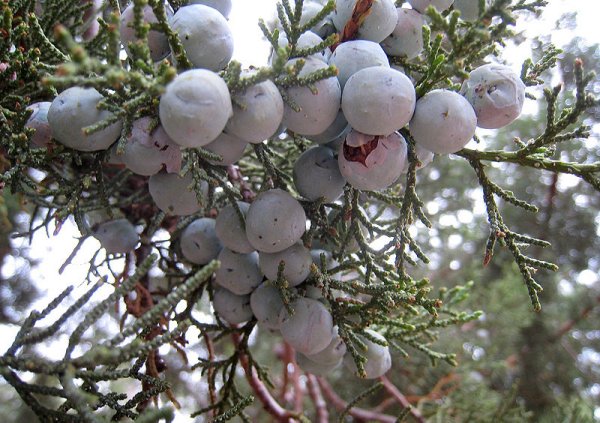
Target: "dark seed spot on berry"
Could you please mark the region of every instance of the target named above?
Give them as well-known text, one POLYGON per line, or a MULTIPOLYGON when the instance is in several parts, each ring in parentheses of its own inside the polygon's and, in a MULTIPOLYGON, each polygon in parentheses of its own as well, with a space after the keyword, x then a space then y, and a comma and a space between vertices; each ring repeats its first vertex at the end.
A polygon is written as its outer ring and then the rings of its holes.
POLYGON ((358 162, 362 164, 366 167, 366 160, 369 154, 378 147, 379 136, 375 136, 372 140, 358 147, 353 147, 344 142, 343 147, 343 152, 345 159, 351 162, 358 162))

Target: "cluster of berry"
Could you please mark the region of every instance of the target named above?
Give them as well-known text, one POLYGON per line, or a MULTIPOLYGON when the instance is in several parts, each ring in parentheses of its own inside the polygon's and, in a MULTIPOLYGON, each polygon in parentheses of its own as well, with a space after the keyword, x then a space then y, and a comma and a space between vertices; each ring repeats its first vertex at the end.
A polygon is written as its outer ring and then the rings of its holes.
MULTIPOLYGON (((232 35, 226 18, 232 5, 227 1, 192 1, 169 15, 169 24, 178 35, 193 69, 181 72, 167 86, 159 101, 159 119, 144 116, 134 121, 123 151, 115 151, 124 126, 109 111, 97 108, 104 96, 93 88, 72 87, 63 91, 52 101, 30 105, 33 112, 26 125, 36 130, 31 142, 44 148, 52 139, 77 151, 90 152, 112 149, 108 161, 125 166, 134 173, 148 177, 149 192, 157 207, 170 215, 191 216, 202 209, 202 197, 208 196, 208 184, 202 181, 198 190, 189 190, 194 182, 190 173, 180 177, 183 149, 204 148, 223 158, 214 165, 231 165, 242 159, 247 143, 262 143, 287 130, 316 143, 296 159, 292 178, 298 194, 307 200, 334 203, 342 194, 347 183, 360 190, 383 190, 396 183, 408 167, 407 141, 398 131, 406 127, 415 143, 420 166, 426 165, 435 155, 459 152, 474 136, 476 127, 499 128, 512 122, 522 111, 525 87, 519 77, 507 66, 488 64, 473 70, 459 92, 437 88, 418 98, 412 81, 399 68, 390 65, 388 56, 418 57, 423 49, 422 25, 426 24, 424 10, 431 5, 441 11, 451 7, 453 0, 408 0, 412 8, 396 8, 394 0, 376 0, 357 32, 358 39, 341 43, 333 52, 329 48, 304 58, 290 59, 288 66, 301 66, 298 79, 334 65, 339 74, 305 86, 278 87, 273 80, 265 80, 231 96, 227 83, 218 72, 227 67, 233 52, 232 35), (90 133, 83 129, 107 121, 112 123, 90 133)), ((310 251, 300 242, 308 223, 302 204, 285 190, 272 189, 261 192, 251 204, 241 202, 221 208, 216 219, 199 217, 173 238, 173 247, 187 262, 201 266, 216 258, 222 263, 215 276, 213 309, 231 325, 257 318, 259 326, 279 333, 298 352, 298 364, 309 372, 324 374, 341 364, 348 355, 320 290, 306 283, 313 261, 318 266, 324 253, 335 270, 330 246, 310 251), (284 278, 293 293, 293 301, 285 306, 276 282, 284 278)), ((133 250, 140 240, 133 224, 123 217, 94 226, 94 234, 108 253, 123 253, 133 250)), ((342 31, 352 16, 357 0, 338 0, 336 10, 298 39, 297 48, 316 46, 329 34, 342 31)), ((368 329, 366 375, 377 378, 391 366, 389 351, 382 336, 368 329)), ((166 34, 153 29, 147 37, 152 60, 161 61, 172 53, 166 34)), ((122 12, 121 36, 125 52, 137 36, 133 27, 134 9, 132 4, 122 12)), ((454 5, 468 20, 479 16, 477 1, 454 1, 454 5)), ((322 3, 305 1, 303 18, 306 23, 322 9, 322 3)), ((143 19, 148 23, 158 22, 150 6, 143 7, 143 19)), ((289 42, 283 36, 278 40, 284 47, 289 42)), ((355 370, 351 357, 344 361, 355 370)))

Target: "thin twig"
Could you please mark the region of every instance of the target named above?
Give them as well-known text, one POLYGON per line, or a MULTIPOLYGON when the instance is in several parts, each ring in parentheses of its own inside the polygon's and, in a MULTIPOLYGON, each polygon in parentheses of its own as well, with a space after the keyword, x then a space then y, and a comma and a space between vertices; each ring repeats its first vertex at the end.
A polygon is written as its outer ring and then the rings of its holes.
POLYGON ((397 388, 386 376, 381 376, 380 379, 384 386, 387 392, 391 394, 394 399, 404 408, 410 410, 410 414, 414 419, 416 421, 420 423, 426 423, 425 419, 420 412, 409 403, 407 399, 397 388))
POLYGON ((588 317, 593 310, 600 305, 600 296, 597 296, 594 304, 589 305, 580 311, 578 315, 572 319, 562 324, 557 332, 549 338, 548 342, 553 343, 557 341, 572 329, 580 322, 588 317))
POLYGON ((317 380, 315 376, 311 374, 306 374, 308 391, 311 399, 315 407, 317 423, 329 423, 329 414, 327 408, 327 404, 324 399, 319 385, 317 380))
MULTIPOLYGON (((278 421, 284 423, 291 423, 296 419, 297 413, 284 408, 277 402, 264 384, 259 378, 255 369, 249 365, 249 361, 247 355, 243 352, 239 352, 238 356, 241 365, 244 370, 247 380, 256 396, 263 405, 264 409, 278 421)), ((239 333, 235 332, 231 335, 236 348, 240 346, 241 342, 241 338, 239 333)))
MULTIPOLYGON (((357 407, 353 407, 349 410, 348 414, 356 419, 363 421, 387 423, 396 423, 396 418, 392 416, 375 412, 357 407)), ((316 379, 324 395, 336 409, 341 412, 345 410, 348 404, 348 403, 337 395, 333 389, 325 379, 320 377, 316 379)))

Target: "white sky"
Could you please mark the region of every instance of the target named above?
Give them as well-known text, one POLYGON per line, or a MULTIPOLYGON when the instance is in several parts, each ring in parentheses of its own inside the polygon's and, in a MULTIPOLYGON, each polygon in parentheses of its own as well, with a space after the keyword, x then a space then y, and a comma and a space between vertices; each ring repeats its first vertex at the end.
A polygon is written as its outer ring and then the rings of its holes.
MULTIPOLYGON (((577 12, 577 35, 587 38, 591 43, 600 42, 600 30, 598 30, 598 17, 600 13, 600 0, 549 0, 549 4, 541 19, 520 20, 516 30, 524 30, 528 36, 543 34, 551 34, 554 42, 559 46, 568 43, 573 36, 572 32, 568 30, 557 31, 553 27, 557 19, 565 13, 577 12)), ((262 33, 256 24, 261 16, 266 21, 274 15, 276 0, 233 0, 234 5, 230 18, 230 22, 236 38, 234 57, 245 65, 260 65, 266 62, 269 51, 268 43, 261 39, 262 33)), ((512 48, 504 58, 518 65, 529 56, 529 49, 526 42, 519 48, 512 48)))

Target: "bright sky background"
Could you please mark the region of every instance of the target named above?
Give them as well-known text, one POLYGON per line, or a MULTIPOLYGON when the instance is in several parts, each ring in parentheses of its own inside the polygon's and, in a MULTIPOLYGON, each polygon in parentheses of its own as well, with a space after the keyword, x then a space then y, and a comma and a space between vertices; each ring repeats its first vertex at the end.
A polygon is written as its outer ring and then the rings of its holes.
MULTIPOLYGON (((42 262, 39 266, 31 270, 31 278, 39 283, 42 290, 46 290, 46 295, 40 300, 32 305, 32 309, 44 307, 50 299, 54 297, 66 287, 72 285, 79 287, 78 292, 84 292, 87 286, 81 284, 87 271, 87 262, 93 253, 85 251, 75 259, 74 263, 64 275, 58 275, 57 271, 75 245, 79 233, 73 225, 65 224, 58 236, 47 238, 43 231, 39 231, 35 237, 30 253, 31 257, 42 262)), ((230 18, 230 22, 235 38, 234 58, 242 62, 244 66, 266 64, 270 46, 263 38, 257 23, 260 16, 267 20, 274 16, 276 0, 233 0, 234 5, 230 18)), ((565 44, 573 37, 573 33, 566 30, 556 31, 553 24, 563 13, 577 11, 577 35, 587 38, 590 43, 600 42, 600 32, 598 28, 598 16, 600 16, 600 0, 550 0, 550 5, 541 19, 533 19, 521 23, 517 30, 524 30, 527 36, 542 34, 551 34, 554 42, 559 46, 565 44)), ((518 69, 525 58, 529 56, 529 45, 525 43, 518 47, 513 47, 506 51, 503 58, 518 69)), ((5 276, 21 269, 24 261, 17 258, 7 260, 7 264, 1 271, 5 276)), ((12 339, 18 328, 3 327, 2 332, 2 340, 7 341, 12 339)), ((176 422, 190 422, 189 418, 179 417, 176 422)), ((96 241, 91 239, 85 242, 90 248, 96 241)), ((0 339, 0 352, 7 348, 0 339)), ((14 243, 22 246, 25 240, 18 239, 14 243)), ((107 287, 103 296, 107 296, 111 289, 107 287)), ((591 275, 592 279, 598 280, 597 275, 591 275)), ((62 346, 58 351, 65 351, 62 346)))

